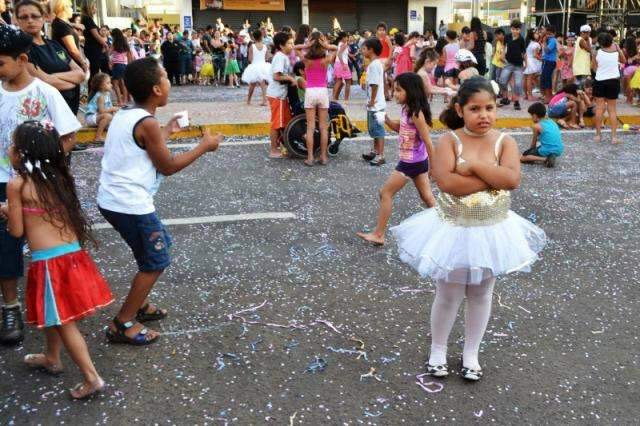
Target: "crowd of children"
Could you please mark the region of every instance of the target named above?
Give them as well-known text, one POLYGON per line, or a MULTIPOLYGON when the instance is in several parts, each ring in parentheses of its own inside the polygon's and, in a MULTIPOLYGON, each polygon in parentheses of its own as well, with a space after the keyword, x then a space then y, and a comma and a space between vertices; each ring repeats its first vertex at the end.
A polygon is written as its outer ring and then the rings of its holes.
MULTIPOLYGON (((282 158, 282 133, 291 116, 290 89, 295 89, 306 112, 308 157, 303 164, 314 166, 313 143, 316 119, 320 128, 320 165, 327 165, 329 81, 334 80, 333 98, 348 97, 355 71, 367 95, 367 126, 374 145, 361 157, 375 167, 387 163, 384 154, 385 124, 398 134, 400 160, 380 191, 380 206, 375 230, 356 234, 367 242, 383 246, 395 194, 411 180, 427 208, 393 228, 402 260, 437 284, 431 312, 431 349, 425 372, 436 377, 448 376, 447 343, 460 303, 467 297, 461 377, 475 382, 484 375, 477 355, 490 315, 495 278, 516 271, 528 271, 545 244, 545 233, 510 210, 510 192, 520 185, 520 163, 540 162, 551 168, 564 150, 559 127, 580 128, 595 103, 596 116, 618 96, 621 62, 626 63, 627 90, 636 90, 639 55, 630 41, 623 50, 613 43, 611 34, 597 33, 598 51, 592 51, 590 27, 583 26, 578 43, 568 34, 566 45, 549 25, 522 35, 522 23, 513 21, 508 38, 500 28, 489 35, 476 23, 459 34, 451 30, 437 40, 396 32, 391 39, 383 22, 377 26, 376 35, 358 40, 357 55, 350 47, 357 40, 342 32, 334 40, 302 26, 296 38, 290 28, 271 34, 267 25, 249 35, 247 25, 237 36, 223 25, 192 36, 162 30, 163 42, 154 44, 154 38, 137 52, 135 37, 117 29, 110 32, 109 73, 94 74, 85 117, 87 124, 97 127, 97 140, 105 141, 97 200, 99 211, 131 249, 138 268, 124 302, 105 333, 111 342, 138 345, 153 344, 161 335, 143 323, 165 319, 169 313, 147 300, 151 290, 169 263, 172 240, 156 212, 153 199, 163 177, 179 172, 203 155, 216 150, 223 136, 205 133, 200 143, 190 150, 172 156, 165 142, 179 128, 176 116, 162 128, 153 114, 168 102, 170 87, 192 81, 238 87, 240 79, 249 85, 248 104, 257 86, 262 89, 262 102, 271 108, 270 158, 282 158), (531 147, 520 155, 514 138, 495 129, 498 107, 511 104, 518 110, 523 97, 530 101, 539 83, 541 98, 527 108, 534 124, 531 147), (438 119, 449 129, 434 146, 430 134, 433 124, 430 103, 436 93, 444 96, 448 104, 438 119), (387 103, 392 96, 402 109, 398 120, 387 115, 387 103), (432 193, 430 178, 439 186, 437 197, 432 193)), ((93 240, 63 153, 74 145, 74 134, 81 126, 57 91, 27 72, 30 35, 0 24, 0 195, 1 237, 3 260, 0 270, 0 282, 4 301, 2 341, 22 340, 21 306, 18 300, 17 281, 23 272, 22 249, 25 238, 33 254, 26 288, 27 322, 44 329, 47 344, 43 353, 26 355, 25 364, 55 373, 61 372, 60 351, 64 345, 84 377, 71 394, 75 398, 87 398, 104 387, 75 322, 114 301, 108 286, 84 248, 93 240)))

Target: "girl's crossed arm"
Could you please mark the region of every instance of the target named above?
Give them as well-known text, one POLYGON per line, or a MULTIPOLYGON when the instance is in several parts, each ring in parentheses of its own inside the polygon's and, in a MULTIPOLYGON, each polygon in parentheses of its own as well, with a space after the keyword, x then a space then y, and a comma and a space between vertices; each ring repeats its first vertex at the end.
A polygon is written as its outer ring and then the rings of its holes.
POLYGON ((440 190, 455 196, 463 196, 484 190, 489 189, 489 185, 483 180, 475 176, 466 176, 456 173, 456 158, 454 141, 451 135, 447 134, 441 136, 435 149, 435 153, 434 160, 432 164, 433 176, 440 190))
POLYGON ((512 137, 507 135, 504 139, 500 156, 499 166, 479 161, 468 162, 469 171, 484 181, 490 188, 500 190, 514 190, 519 186, 521 177, 520 172, 520 165, 518 148, 516 142, 512 137))

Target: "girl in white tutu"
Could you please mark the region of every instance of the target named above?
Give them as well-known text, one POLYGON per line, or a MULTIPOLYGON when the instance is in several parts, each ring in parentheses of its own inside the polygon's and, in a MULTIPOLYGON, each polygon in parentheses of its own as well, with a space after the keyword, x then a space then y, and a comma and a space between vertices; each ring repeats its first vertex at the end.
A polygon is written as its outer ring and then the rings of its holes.
POLYGON ((436 283, 436 293, 431 312, 431 352, 426 368, 428 374, 438 377, 448 376, 447 355, 447 341, 461 303, 466 295, 465 336, 461 374, 464 379, 478 381, 483 375, 478 359, 479 348, 490 316, 493 289, 497 276, 517 271, 529 271, 546 241, 545 232, 510 210, 510 190, 516 189, 520 182, 520 169, 518 147, 513 138, 494 129, 496 118, 496 95, 490 82, 482 78, 471 78, 464 82, 448 108, 441 114, 440 119, 452 131, 442 136, 436 146, 432 172, 440 191, 436 199, 436 207, 416 214, 392 229, 398 243, 401 259, 412 266, 424 277, 430 276, 436 283))
POLYGON ((247 104, 250 105, 251 101, 256 85, 259 85, 262 91, 262 99, 261 106, 267 106, 266 94, 267 82, 269 81, 271 70, 270 64, 266 62, 266 57, 268 49, 262 40, 263 36, 261 30, 255 30, 253 33, 254 41, 249 47, 248 60, 250 63, 244 71, 241 78, 243 82, 249 84, 249 89, 248 93, 247 104))

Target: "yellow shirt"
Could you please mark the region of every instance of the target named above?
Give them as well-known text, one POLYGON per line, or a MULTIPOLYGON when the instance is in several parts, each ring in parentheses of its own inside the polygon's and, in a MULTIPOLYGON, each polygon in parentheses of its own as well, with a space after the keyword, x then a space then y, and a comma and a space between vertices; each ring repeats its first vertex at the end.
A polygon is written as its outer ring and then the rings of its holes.
POLYGON ((497 67, 502 69, 505 65, 504 61, 502 60, 502 56, 504 52, 504 45, 501 41, 496 41, 495 51, 493 57, 492 64, 497 67))
POLYGON ((579 43, 580 39, 579 38, 577 43, 576 43, 574 56, 573 61, 573 74, 576 76, 591 76, 591 57, 590 52, 581 48, 579 43))

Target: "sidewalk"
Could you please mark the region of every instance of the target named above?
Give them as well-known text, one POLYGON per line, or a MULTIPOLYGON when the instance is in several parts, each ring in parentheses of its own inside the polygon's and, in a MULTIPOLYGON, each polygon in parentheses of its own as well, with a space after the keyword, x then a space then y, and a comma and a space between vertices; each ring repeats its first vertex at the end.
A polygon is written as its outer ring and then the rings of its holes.
MULTIPOLYGON (((165 107, 159 109, 156 115, 162 124, 166 123, 176 112, 188 111, 191 127, 175 135, 176 139, 201 136, 203 127, 230 136, 262 136, 268 134, 270 113, 268 106, 259 106, 261 98, 259 88, 255 91, 251 106, 246 104, 247 86, 237 89, 224 87, 202 86, 180 86, 172 88, 169 104, 165 107)), ((503 128, 521 128, 531 126, 531 121, 526 109, 533 102, 521 101, 522 110, 516 112, 511 105, 499 109, 496 127, 503 128)), ((350 102, 340 101, 350 118, 360 128, 366 130, 366 95, 359 86, 352 86, 350 102)), ((621 123, 640 124, 640 109, 619 100, 617 112, 621 123)), ((445 105, 442 96, 435 96, 431 104, 434 129, 443 128, 438 118, 445 105)), ((79 142, 91 142, 94 137, 93 129, 83 129, 78 136, 79 142)), ((400 108, 394 101, 387 103, 387 113, 394 118, 399 118, 400 108)), ((592 125, 592 120, 586 119, 587 125, 592 125)))

